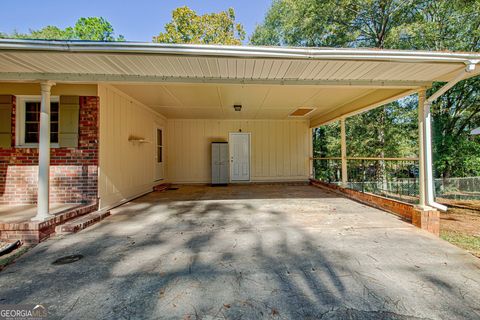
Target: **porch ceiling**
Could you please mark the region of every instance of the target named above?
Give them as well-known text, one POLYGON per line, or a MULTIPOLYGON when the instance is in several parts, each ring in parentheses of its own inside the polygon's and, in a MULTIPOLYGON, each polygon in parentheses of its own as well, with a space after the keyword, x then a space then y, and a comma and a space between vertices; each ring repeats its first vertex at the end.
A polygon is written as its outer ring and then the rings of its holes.
POLYGON ((170 118, 241 118, 284 119, 298 107, 312 107, 316 110, 308 115, 314 125, 408 95, 420 88, 430 86, 432 82, 452 80, 467 63, 480 61, 480 53, 466 53, 318 48, 290 48, 223 46, 179 45, 140 43, 107 43, 63 41, 0 40, 0 81, 28 81, 51 80, 61 83, 112 83, 119 89, 170 118), (244 108, 239 112, 233 112, 232 104, 242 104, 244 108))
POLYGON ((114 86, 137 100, 162 114, 168 118, 177 118, 190 119, 194 118, 213 119, 288 119, 290 114, 299 107, 306 107, 315 109, 312 113, 300 118, 311 119, 334 113, 343 106, 348 108, 352 103, 356 103, 354 107, 360 108, 388 98, 394 95, 402 94, 411 90, 404 88, 385 88, 381 89, 370 87, 340 87, 305 85, 301 86, 293 85, 264 85, 206 84, 118 84, 114 86), (234 110, 233 105, 242 105, 242 109, 239 113, 234 110))

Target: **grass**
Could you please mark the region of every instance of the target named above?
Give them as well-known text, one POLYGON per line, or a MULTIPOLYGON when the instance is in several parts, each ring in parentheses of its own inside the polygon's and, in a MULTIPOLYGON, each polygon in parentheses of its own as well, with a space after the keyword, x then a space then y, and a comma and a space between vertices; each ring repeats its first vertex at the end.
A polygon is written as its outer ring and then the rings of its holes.
POLYGON ((475 236, 463 233, 452 231, 441 231, 440 237, 445 240, 472 253, 474 255, 480 258, 480 237, 475 236))

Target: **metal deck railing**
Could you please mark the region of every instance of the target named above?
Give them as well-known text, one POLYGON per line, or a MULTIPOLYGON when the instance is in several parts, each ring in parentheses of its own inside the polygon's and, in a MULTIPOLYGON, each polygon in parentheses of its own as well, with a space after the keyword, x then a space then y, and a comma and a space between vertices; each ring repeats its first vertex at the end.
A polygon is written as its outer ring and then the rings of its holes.
MULTIPOLYGON (((418 203, 419 191, 419 175, 418 158, 388 158, 366 157, 347 157, 347 187, 361 192, 374 194, 411 203, 418 203)), ((325 182, 340 185, 342 181, 341 157, 311 157, 313 168, 313 178, 325 182)))

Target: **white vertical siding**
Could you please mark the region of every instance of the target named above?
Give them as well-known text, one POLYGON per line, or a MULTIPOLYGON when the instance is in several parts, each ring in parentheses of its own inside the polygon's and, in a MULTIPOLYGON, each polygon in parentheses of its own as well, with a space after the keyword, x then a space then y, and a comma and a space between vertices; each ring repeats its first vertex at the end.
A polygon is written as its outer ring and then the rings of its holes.
POLYGON ((101 85, 97 88, 100 99, 100 122, 99 179, 98 183, 100 202, 100 208, 107 208, 151 190, 155 180, 155 129, 156 125, 166 126, 166 121, 158 115, 125 94, 110 86, 101 85), (146 139, 148 143, 129 142, 130 135, 146 139))
POLYGON ((210 148, 210 143, 214 141, 228 141, 228 132, 236 132, 240 129, 244 132, 251 132, 251 181, 286 181, 307 180, 309 172, 308 166, 309 162, 309 128, 308 121, 298 120, 178 120, 169 119, 167 129, 168 136, 167 141, 167 177, 170 182, 181 183, 209 183, 211 179, 210 148))

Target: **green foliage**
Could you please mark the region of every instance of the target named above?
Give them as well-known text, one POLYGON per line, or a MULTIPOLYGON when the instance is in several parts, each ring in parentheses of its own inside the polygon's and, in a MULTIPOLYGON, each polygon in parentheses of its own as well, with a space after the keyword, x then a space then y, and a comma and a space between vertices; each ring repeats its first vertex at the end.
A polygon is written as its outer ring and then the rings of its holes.
MULTIPOLYGON (((74 39, 87 40, 110 41, 125 41, 124 37, 121 35, 117 38, 114 37, 114 30, 112 26, 108 21, 101 17, 91 17, 87 18, 80 18, 76 23, 72 31, 74 39)), ((67 27, 67 32, 71 32, 68 29, 67 27)))
POLYGON ((340 134, 340 125, 338 121, 326 125, 322 126, 314 130, 313 137, 314 153, 314 157, 341 157, 340 134))
POLYGON ((104 41, 125 41, 124 37, 121 35, 117 37, 114 36, 114 30, 111 24, 105 19, 101 17, 90 17, 86 18, 82 18, 78 19, 74 26, 61 29, 55 26, 47 26, 38 30, 32 30, 27 34, 23 34, 16 32, 9 34, 0 33, 0 38, 34 39, 51 40, 81 40, 104 41))
POLYGON ((257 26, 249 41, 253 44, 261 45, 313 46, 318 47, 324 46, 333 47, 338 47, 345 46, 354 39, 348 32, 349 27, 348 22, 353 16, 355 11, 352 7, 356 7, 352 0, 327 1, 293 0, 275 0, 272 5, 266 16, 263 24, 257 26))
POLYGON ((480 0, 455 0, 449 1, 427 0, 415 2, 416 4, 412 10, 414 17, 408 22, 398 23, 392 30, 388 47, 402 49, 470 51, 480 51, 480 0))
POLYGON ((175 9, 172 13, 172 21, 166 24, 165 31, 153 38, 153 42, 168 43, 212 44, 236 45, 240 45, 245 38, 245 32, 241 23, 236 23, 234 10, 231 8, 226 11, 222 11, 218 13, 211 13, 202 15, 198 15, 195 11, 186 6, 175 9))
MULTIPOLYGON (((340 123, 338 121, 319 127, 313 131, 313 156, 321 158, 334 158, 341 157, 340 134, 340 123)), ((341 161, 336 159, 332 159, 330 160, 314 160, 313 165, 316 179, 329 182, 338 182, 341 178, 341 168, 340 170, 341 161)))
MULTIPOLYGON (((275 0, 266 16, 264 22, 257 26, 249 41, 256 45, 321 46, 336 47, 364 47, 425 50, 480 51, 480 0, 454 0, 448 1, 424 0, 275 0)), ((435 102, 433 106, 434 148, 434 162, 436 175, 445 177, 454 176, 480 175, 480 140, 469 135, 470 130, 480 126, 480 79, 476 78, 462 81, 435 102)), ((417 148, 417 127, 416 96, 405 99, 350 118, 347 120, 348 148, 349 156, 405 157, 415 155, 417 148)), ((334 145, 339 145, 339 136, 335 135, 336 143, 328 140, 316 143, 316 149, 325 144, 330 148, 334 145)), ((437 90, 443 84, 435 84, 428 94, 437 90)))
POLYGON ((417 155, 418 145, 417 116, 417 96, 412 96, 401 100, 353 117, 347 118, 346 124, 347 134, 347 146, 348 156, 357 157, 409 157, 417 155))
POLYGON ((412 11, 417 1, 407 0, 402 1, 396 0, 326 0, 322 1, 314 0, 275 0, 265 18, 264 24, 258 25, 250 39, 251 43, 257 45, 280 45, 326 47, 372 47, 383 48, 395 26, 413 21, 415 15, 412 11))

